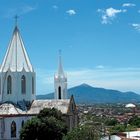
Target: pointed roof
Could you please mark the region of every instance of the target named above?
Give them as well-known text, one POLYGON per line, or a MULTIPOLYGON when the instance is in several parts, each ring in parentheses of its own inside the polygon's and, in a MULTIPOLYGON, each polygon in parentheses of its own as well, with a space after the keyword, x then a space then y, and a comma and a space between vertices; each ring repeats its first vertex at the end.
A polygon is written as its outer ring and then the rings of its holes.
POLYGON ((57 77, 65 77, 64 70, 63 72, 63 67, 61 57, 61 51, 59 51, 59 56, 58 69, 57 77))
POLYGON ((66 99, 58 100, 53 99, 51 100, 35 100, 33 101, 30 109, 27 113, 30 114, 37 114, 44 108, 55 108, 59 110, 64 114, 67 114, 68 112, 69 105, 70 103, 70 99, 66 99))
POLYGON ((1 66, 1 71, 3 72, 7 72, 5 71, 11 70, 13 72, 17 71, 19 72, 23 70, 23 69, 27 72, 33 72, 33 68, 30 62, 29 58, 25 49, 24 44, 22 39, 18 28, 16 24, 12 37, 12 39, 11 40, 8 48, 4 59, 1 66))

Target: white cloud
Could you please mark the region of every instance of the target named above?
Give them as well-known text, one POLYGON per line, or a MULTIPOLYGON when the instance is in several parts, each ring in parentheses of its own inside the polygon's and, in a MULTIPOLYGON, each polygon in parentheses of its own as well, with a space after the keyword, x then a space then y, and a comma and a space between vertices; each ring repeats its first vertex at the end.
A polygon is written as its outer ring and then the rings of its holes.
POLYGON ((57 5, 53 5, 52 8, 54 9, 58 9, 58 6, 57 5))
POLYGON ((139 23, 134 23, 133 22, 132 27, 138 31, 140 31, 140 23, 138 24, 139 23))
POLYGON ((128 10, 124 9, 123 10, 121 9, 115 9, 111 7, 112 8, 108 8, 104 10, 103 9, 99 9, 96 11, 102 14, 101 18, 102 16, 102 24, 107 24, 112 22, 116 16, 117 14, 126 12, 128 10))
POLYGON ((136 4, 130 3, 125 3, 121 6, 126 7, 132 7, 136 6, 136 4))
POLYGON ((103 12, 105 11, 101 9, 97 9, 97 12, 103 12))
POLYGON ((65 12, 71 16, 76 14, 76 11, 72 9, 69 10, 65 12))
POLYGON ((70 87, 84 83, 90 84, 91 85, 95 87, 101 87, 115 89, 123 91, 134 91, 140 93, 140 89, 139 85, 140 79, 140 69, 136 68, 123 68, 121 69, 106 68, 102 69, 89 69, 74 71, 69 71, 67 72, 68 76, 68 80, 69 82, 68 84, 70 87))
POLYGON ((20 15, 22 15, 30 12, 37 9, 35 8, 37 7, 33 7, 28 5, 27 6, 21 7, 20 15))
POLYGON ((109 8, 107 9, 106 10, 106 15, 109 17, 115 17, 117 13, 121 13, 122 11, 123 10, 118 10, 113 8, 109 8))
POLYGON ((99 65, 95 67, 98 69, 102 69, 105 68, 103 65, 99 65))
MULTIPOLYGON (((64 70, 67 72, 68 82, 68 88, 85 83, 89 84, 95 87, 100 87, 114 89, 124 91, 133 91, 139 93, 140 93, 140 85, 139 87, 140 79, 140 68, 108 68, 104 67, 103 69, 87 69, 69 70, 64 70)), ((49 71, 38 69, 37 71, 36 69, 37 77, 37 94, 44 94, 52 92, 54 92, 54 72, 56 71, 49 71)))
POLYGON ((18 16, 20 16, 31 12, 37 9, 37 7, 35 6, 25 5, 27 6, 17 7, 19 8, 14 8, 6 9, 4 16, 6 18, 12 18, 16 15, 18 14, 18 16))

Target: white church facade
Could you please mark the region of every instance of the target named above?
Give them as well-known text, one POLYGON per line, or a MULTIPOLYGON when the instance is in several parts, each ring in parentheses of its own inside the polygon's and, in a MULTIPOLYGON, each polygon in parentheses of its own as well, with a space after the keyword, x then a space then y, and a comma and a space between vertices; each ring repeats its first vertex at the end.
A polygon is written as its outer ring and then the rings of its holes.
POLYGON ((17 25, 16 25, 10 42, 4 59, 1 66, 0 71, 0 139, 5 140, 15 139, 19 139, 19 132, 22 127, 26 121, 36 115, 44 108, 53 108, 53 107, 61 111, 65 118, 68 127, 71 129, 76 126, 77 126, 78 122, 78 115, 75 102, 73 97, 70 98, 72 99, 67 99, 67 78, 65 74, 64 73, 62 65, 61 54, 59 57, 58 73, 55 75, 54 79, 55 95, 55 99, 49 100, 36 100, 36 74, 30 61, 24 46, 23 40, 22 40, 19 29, 18 29, 17 25))

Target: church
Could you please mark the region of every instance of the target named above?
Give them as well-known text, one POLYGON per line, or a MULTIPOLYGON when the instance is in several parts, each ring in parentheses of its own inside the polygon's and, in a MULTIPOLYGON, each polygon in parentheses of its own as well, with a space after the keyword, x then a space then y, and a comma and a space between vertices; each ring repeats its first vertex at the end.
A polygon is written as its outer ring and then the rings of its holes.
POLYGON ((53 108, 53 107, 61 111, 63 115, 69 129, 70 130, 78 124, 78 114, 73 96, 69 99, 67 99, 67 78, 63 70, 62 62, 61 59, 61 55, 59 55, 59 59, 58 70, 54 77, 54 86, 55 90, 54 95, 54 99, 49 100, 36 100, 36 74, 30 60, 25 48, 22 37, 21 37, 19 29, 17 25, 16 24, 9 45, 3 61, 0 68, 0 139, 3 140, 11 140, 15 139, 18 140, 19 138, 19 133, 25 122, 35 116, 44 108, 53 108))

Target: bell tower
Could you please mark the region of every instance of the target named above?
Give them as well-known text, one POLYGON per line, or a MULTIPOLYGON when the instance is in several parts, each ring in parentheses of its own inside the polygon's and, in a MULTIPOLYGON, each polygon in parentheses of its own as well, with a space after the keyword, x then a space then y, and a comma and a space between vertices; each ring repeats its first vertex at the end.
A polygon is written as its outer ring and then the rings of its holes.
POLYGON ((12 38, 10 42, 5 56, 0 69, 0 100, 1 102, 5 102, 9 101, 14 103, 16 104, 21 101, 25 101, 32 102, 34 99, 35 101, 35 73, 32 66, 26 51, 24 45, 19 29, 17 25, 17 17, 16 20, 16 24, 13 33, 12 38))
POLYGON ((57 99, 67 99, 67 78, 65 74, 64 73, 62 64, 61 55, 61 51, 59 51, 59 57, 58 68, 58 72, 55 74, 54 79, 54 83, 55 89, 54 98, 57 99))

